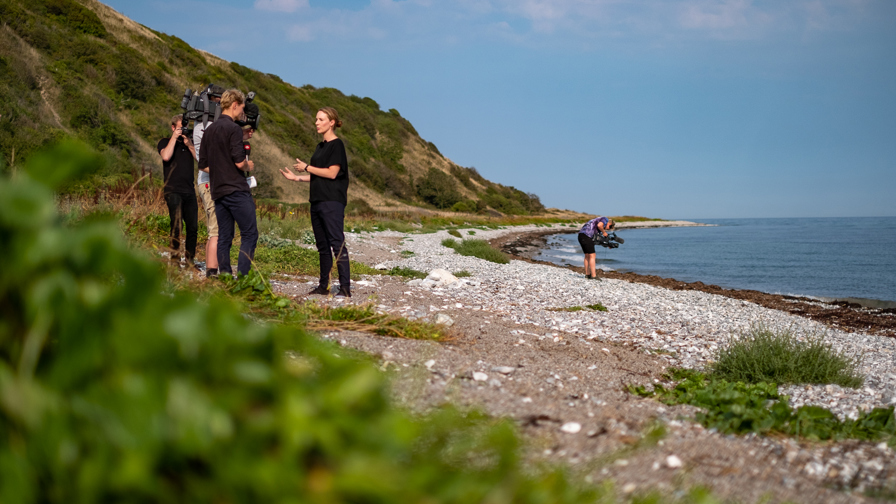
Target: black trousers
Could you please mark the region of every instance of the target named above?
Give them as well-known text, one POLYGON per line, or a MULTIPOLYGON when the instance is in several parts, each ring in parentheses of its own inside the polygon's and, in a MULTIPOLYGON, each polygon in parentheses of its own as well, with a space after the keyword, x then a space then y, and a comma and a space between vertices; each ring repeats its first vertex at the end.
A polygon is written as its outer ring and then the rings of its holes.
POLYGON ((311 224, 320 258, 320 272, 319 287, 329 288, 329 275, 333 265, 333 257, 336 256, 336 263, 341 287, 350 287, 350 265, 348 251, 345 245, 344 226, 344 217, 345 205, 337 201, 312 202, 310 209, 311 224))
POLYGON ((164 197, 168 208, 171 225, 170 230, 170 241, 172 250, 179 254, 180 246, 180 237, 182 228, 186 227, 185 240, 185 257, 187 261, 193 261, 196 251, 198 231, 198 206, 196 194, 192 193, 166 193, 164 197))
POLYGON ((245 275, 250 271, 258 239, 258 234, 255 203, 250 192, 246 191, 237 191, 215 200, 215 212, 219 229, 217 256, 219 265, 218 269, 220 274, 232 274, 230 252, 235 233, 234 223, 239 226, 241 237, 240 252, 238 258, 238 274, 245 275))

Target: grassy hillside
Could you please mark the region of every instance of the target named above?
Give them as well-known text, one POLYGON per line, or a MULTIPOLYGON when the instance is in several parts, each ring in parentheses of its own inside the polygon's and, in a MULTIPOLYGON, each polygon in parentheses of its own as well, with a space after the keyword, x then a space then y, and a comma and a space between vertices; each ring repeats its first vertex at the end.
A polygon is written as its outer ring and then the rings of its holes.
POLYGON ((101 186, 124 184, 145 173, 155 173, 157 182, 161 164, 154 147, 160 138, 170 136, 166 121, 179 110, 180 99, 186 87, 196 90, 210 83, 259 93, 256 101, 263 115, 260 130, 253 140, 253 157, 259 170, 257 196, 293 203, 307 201, 307 185, 286 183, 276 169, 291 164, 294 157, 308 159, 319 139, 313 127, 313 117, 320 106, 336 106, 346 125, 339 134, 346 140, 353 182, 349 197, 363 207, 365 203, 379 210, 408 209, 408 205, 455 211, 525 215, 545 211, 537 196, 485 180, 475 169, 460 167, 441 155, 435 145, 420 138, 411 124, 394 109, 383 111, 374 99, 345 95, 337 89, 293 86, 282 79, 192 48, 182 40, 138 24, 95 0, 3 0, 0 5, 0 148, 8 171, 41 147, 68 136, 83 139, 103 154, 107 165, 100 174, 67 189, 90 192, 101 186))

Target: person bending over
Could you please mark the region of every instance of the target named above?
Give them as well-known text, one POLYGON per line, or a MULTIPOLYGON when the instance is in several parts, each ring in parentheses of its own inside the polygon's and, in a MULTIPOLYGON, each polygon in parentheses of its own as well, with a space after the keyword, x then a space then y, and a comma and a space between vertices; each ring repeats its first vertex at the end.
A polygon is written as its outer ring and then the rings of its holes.
POLYGON ((233 121, 242 115, 246 98, 238 89, 224 91, 221 102, 222 115, 205 130, 200 154, 199 169, 208 168, 211 196, 214 201, 219 233, 217 249, 218 269, 220 274, 232 274, 230 251, 234 235, 234 224, 239 226, 241 241, 237 272, 241 275, 246 275, 250 270, 258 239, 255 205, 243 170, 254 171, 254 163, 247 159, 243 145, 243 129, 233 121))
POLYGON ((346 151, 342 140, 336 136, 335 129, 342 126, 336 110, 331 107, 323 107, 316 113, 315 125, 318 133, 322 135, 323 141, 319 143, 308 164, 296 158, 295 170, 307 173, 302 175, 297 175, 291 172, 288 167, 280 170, 285 178, 295 181, 310 182, 310 213, 312 227, 320 257, 320 270, 319 285, 308 294, 329 295, 329 277, 335 255, 340 285, 337 296, 351 297, 350 288, 350 263, 344 235, 344 214, 347 201, 347 191, 349 180, 346 151))
POLYGON ((607 230, 615 230, 615 221, 606 217, 598 217, 587 222, 581 229, 578 234, 578 240, 582 248, 584 255, 584 266, 586 278, 593 279, 597 279, 595 261, 596 257, 595 248, 595 240, 608 237, 607 230))
POLYGON ((169 211, 170 223, 170 240, 172 251, 172 259, 179 261, 180 240, 181 228, 186 227, 185 258, 188 264, 193 264, 196 250, 198 230, 198 206, 194 186, 194 148, 190 139, 183 135, 182 124, 183 115, 177 115, 171 118, 170 125, 172 133, 170 137, 160 139, 157 149, 163 161, 164 197, 169 211))
MULTIPOLYGON (((203 204, 206 215, 209 238, 206 247, 206 276, 215 276, 218 272, 217 250, 218 236, 218 226, 215 211, 214 201, 211 196, 208 168, 199 170, 197 184, 199 194, 203 204)), ((202 121, 196 121, 193 136, 193 143, 195 147, 195 157, 198 162, 206 124, 202 121)), ((209 88, 209 99, 216 103, 220 103, 222 94, 225 90, 221 87, 212 84, 209 88)))

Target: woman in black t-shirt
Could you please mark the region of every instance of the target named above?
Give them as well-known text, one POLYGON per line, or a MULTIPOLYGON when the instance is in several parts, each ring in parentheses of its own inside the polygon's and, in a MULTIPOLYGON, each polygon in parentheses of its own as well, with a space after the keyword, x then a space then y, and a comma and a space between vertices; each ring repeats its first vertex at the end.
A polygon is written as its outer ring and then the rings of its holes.
POLYGON ((350 269, 348 252, 345 244, 344 229, 344 214, 347 201, 347 189, 349 184, 347 158, 344 143, 335 135, 335 128, 343 126, 336 110, 331 107, 324 107, 317 112, 315 124, 318 133, 322 135, 323 141, 319 143, 308 164, 296 158, 295 170, 307 173, 299 176, 286 168, 280 170, 284 177, 292 181, 310 182, 311 223, 320 257, 320 278, 318 287, 308 294, 329 295, 329 277, 335 254, 340 285, 337 296, 351 297, 350 288, 350 269))

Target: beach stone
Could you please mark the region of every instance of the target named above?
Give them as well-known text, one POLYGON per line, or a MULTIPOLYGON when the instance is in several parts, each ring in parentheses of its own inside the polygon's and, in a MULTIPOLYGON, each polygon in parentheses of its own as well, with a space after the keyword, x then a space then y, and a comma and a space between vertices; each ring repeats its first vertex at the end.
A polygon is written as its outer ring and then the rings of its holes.
POLYGON ((561 427, 561 431, 568 433, 574 434, 580 432, 582 428, 581 424, 574 422, 567 422, 561 427))
POLYGON ((457 282, 458 278, 445 269, 438 268, 431 271, 424 281, 432 281, 434 286, 445 286, 457 282))
POLYGON ((492 372, 493 371, 506 375, 511 373, 517 368, 515 368, 508 366, 497 366, 492 368, 492 372))
POLYGON ((443 313, 437 313, 433 318, 434 323, 446 326, 450 326, 449 327, 455 323, 454 319, 448 315, 443 313))
POLYGON ((683 464, 682 460, 678 457, 674 455, 669 455, 665 461, 667 467, 672 468, 682 468, 683 464))
POLYGON ((481 372, 474 372, 472 376, 473 376, 473 380, 478 381, 487 381, 489 376, 485 373, 481 372))

